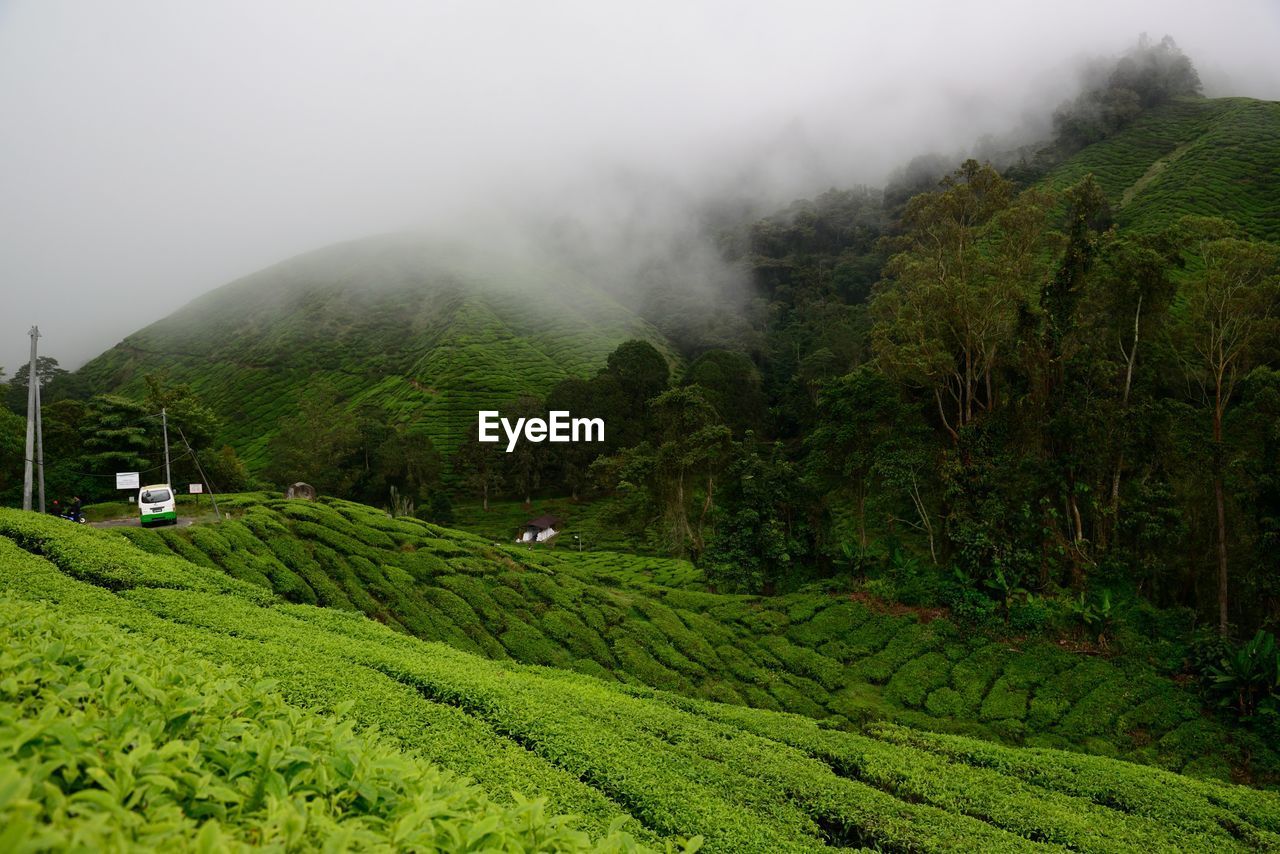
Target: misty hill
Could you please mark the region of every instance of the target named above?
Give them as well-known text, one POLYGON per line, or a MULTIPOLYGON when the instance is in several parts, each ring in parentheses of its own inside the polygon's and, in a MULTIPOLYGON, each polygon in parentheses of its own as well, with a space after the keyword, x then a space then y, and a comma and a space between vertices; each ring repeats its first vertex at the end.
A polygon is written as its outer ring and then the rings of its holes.
POLYGON ((325 381, 352 410, 370 401, 424 430, 444 454, 454 449, 480 410, 499 407, 523 394, 543 395, 561 378, 590 375, 603 366, 606 355, 626 339, 643 338, 669 354, 670 348, 656 329, 588 281, 553 264, 473 253, 407 236, 384 236, 339 244, 290 259, 211 292, 164 319, 137 332, 86 365, 81 372, 94 389, 138 392, 145 374, 164 371, 172 382, 187 383, 224 420, 224 436, 251 463, 259 463, 277 424, 310 385, 325 381))
MULTIPOLYGON (((594 374, 614 347, 628 338, 644 338, 669 355, 674 348, 655 324, 670 325, 651 304, 643 311, 616 299, 610 290, 553 262, 478 253, 407 237, 380 237, 341 244, 291 259, 214 291, 130 337, 86 365, 80 372, 93 390, 139 392, 143 374, 166 370, 171 381, 188 383, 225 420, 224 436, 255 468, 264 466, 266 443, 309 385, 328 381, 350 411, 370 402, 389 411, 393 419, 418 425, 446 455, 460 442, 478 409, 498 407, 524 393, 543 395, 562 378, 594 374)), ((1061 188, 1092 172, 1112 201, 1121 229, 1155 230, 1188 213, 1224 216, 1261 238, 1280 239, 1280 104, 1244 98, 1182 98, 1144 112, 1117 134, 1081 150, 1050 173, 1045 182, 1061 188)), ((850 299, 864 299, 879 263, 871 244, 853 246, 855 280, 850 299)), ((801 255, 829 252, 818 236, 801 240, 801 255)), ((794 221, 787 234, 810 227, 794 221)))
MULTIPOLYGON (((173 555, 149 554, 115 535, 0 508, 0 638, 14 666, 2 689, 12 711, 0 733, 10 735, 0 825, 17 837, 36 832, 47 846, 155 847, 196 837, 209 850, 240 842, 306 849, 345 830, 369 847, 586 850, 590 844, 519 798, 543 798, 549 813, 577 815, 575 825, 595 839, 623 831, 647 848, 698 835, 709 852, 865 850, 898 851, 1262 851, 1280 843, 1280 798, 1270 793, 1095 756, 1007 746, 878 722, 856 729, 832 729, 808 717, 709 701, 556 669, 490 659, 407 635, 350 611, 286 603, 258 584, 173 555)), ((534 577, 537 571, 496 554, 481 562, 476 544, 414 520, 394 520, 364 509, 354 533, 419 558, 419 576, 534 577)), ((617 838, 594 850, 637 850, 617 838)))
POLYGON ((1255 238, 1280 241, 1280 103, 1244 98, 1199 99, 1188 98, 1146 111, 1121 132, 1076 154, 1049 175, 1049 183, 1063 188, 1091 172, 1114 204, 1119 226, 1148 231, 1169 225, 1183 215, 1219 216, 1236 222, 1255 238))

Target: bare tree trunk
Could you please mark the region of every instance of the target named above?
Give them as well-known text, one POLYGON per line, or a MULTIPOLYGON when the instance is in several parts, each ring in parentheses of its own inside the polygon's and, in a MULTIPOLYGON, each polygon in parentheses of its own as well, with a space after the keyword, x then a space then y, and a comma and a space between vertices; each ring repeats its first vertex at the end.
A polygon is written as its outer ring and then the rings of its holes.
POLYGON ((857 491, 856 505, 858 520, 859 539, 861 547, 865 549, 868 545, 865 519, 866 491, 865 487, 860 487, 857 491))
POLYGON ((1086 581, 1083 563, 1083 525, 1078 500, 1075 489, 1074 478, 1071 479, 1068 500, 1068 505, 1070 513, 1070 524, 1072 545, 1070 556, 1073 580, 1073 586, 1077 589, 1083 589, 1086 581))
POLYGON ((1216 507, 1218 540, 1217 544, 1219 633, 1225 638, 1228 633, 1228 581, 1227 536, 1224 493, 1222 472, 1223 464, 1222 432, 1223 408, 1221 383, 1218 383, 1215 392, 1215 405, 1213 421, 1214 446, 1213 451, 1213 481, 1216 507))
POLYGON ((1221 636, 1225 637, 1228 633, 1228 573, 1226 539, 1225 504, 1221 473, 1215 472, 1214 479, 1214 486, 1217 515, 1218 535, 1218 589, 1219 631, 1221 636))
POLYGON ((685 554, 687 545, 692 545, 694 541, 693 531, 689 520, 685 502, 684 473, 682 469, 677 476, 675 488, 675 499, 669 512, 674 513, 672 520, 672 532, 677 541, 676 546, 681 555, 685 554))
POLYGON ((943 425, 952 440, 954 444, 958 443, 958 433, 952 426, 947 419, 939 390, 936 386, 934 391, 940 417, 943 425))
MULTIPOLYGON (((1140 322, 1143 298, 1140 294, 1134 317, 1132 344, 1127 354, 1122 347, 1121 352, 1126 358, 1126 371, 1121 403, 1121 413, 1126 412, 1130 396, 1139 340, 1140 322)), ((1110 526, 1118 526, 1118 511, 1121 477, 1125 454, 1121 450, 1117 457, 1112 479, 1110 501, 1110 526)))
POLYGON ((695 539, 695 549, 700 554, 704 547, 704 543, 703 532, 705 529, 706 520, 713 506, 714 477, 708 473, 706 484, 706 492, 697 527, 695 539))
POLYGON ((917 511, 922 526, 926 533, 933 564, 938 565, 933 527, 926 507, 921 496, 914 472, 911 477, 911 486, 910 495, 917 511))
POLYGON ((962 421, 962 426, 968 424, 972 419, 972 404, 974 392, 974 384, 972 370, 972 357, 970 352, 966 350, 965 357, 964 409, 964 417, 962 421))

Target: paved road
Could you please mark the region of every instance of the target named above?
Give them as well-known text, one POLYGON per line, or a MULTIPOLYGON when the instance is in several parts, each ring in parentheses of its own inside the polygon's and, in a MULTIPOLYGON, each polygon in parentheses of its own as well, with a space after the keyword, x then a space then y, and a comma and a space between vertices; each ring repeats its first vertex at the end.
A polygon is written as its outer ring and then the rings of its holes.
MULTIPOLYGON (((139 527, 139 519, 136 517, 128 517, 130 518, 115 519, 89 523, 92 527, 99 528, 134 527, 139 527)), ((193 523, 195 518, 189 517, 179 517, 177 527, 190 527, 193 523)))

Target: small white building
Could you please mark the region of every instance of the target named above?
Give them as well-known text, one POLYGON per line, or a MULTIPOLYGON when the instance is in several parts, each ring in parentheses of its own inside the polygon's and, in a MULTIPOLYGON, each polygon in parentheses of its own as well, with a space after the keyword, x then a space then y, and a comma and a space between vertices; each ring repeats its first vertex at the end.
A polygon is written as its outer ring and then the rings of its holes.
POLYGON ((561 521, 555 517, 549 515, 545 515, 528 521, 516 541, 521 543, 544 542, 557 534, 561 521))

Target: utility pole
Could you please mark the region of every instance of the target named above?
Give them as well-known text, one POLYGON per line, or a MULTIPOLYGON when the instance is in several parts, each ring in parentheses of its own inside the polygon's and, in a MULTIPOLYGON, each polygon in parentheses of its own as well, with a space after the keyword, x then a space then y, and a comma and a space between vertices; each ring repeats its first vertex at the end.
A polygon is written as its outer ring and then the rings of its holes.
POLYGON ((167 409, 162 407, 162 430, 164 442, 165 474, 165 482, 172 489, 170 466, 170 461, 169 446, 167 432, 167 409))
POLYGON ((38 500, 40 514, 46 513, 45 474, 42 434, 42 384, 37 376, 35 384, 36 397, 35 416, 36 440, 36 466, 38 486, 38 500))
POLYGON ((33 326, 29 332, 31 340, 28 379, 28 400, 27 423, 24 464, 23 501, 23 510, 30 511, 32 507, 33 465, 35 457, 35 440, 38 398, 37 351, 38 327, 33 326))

